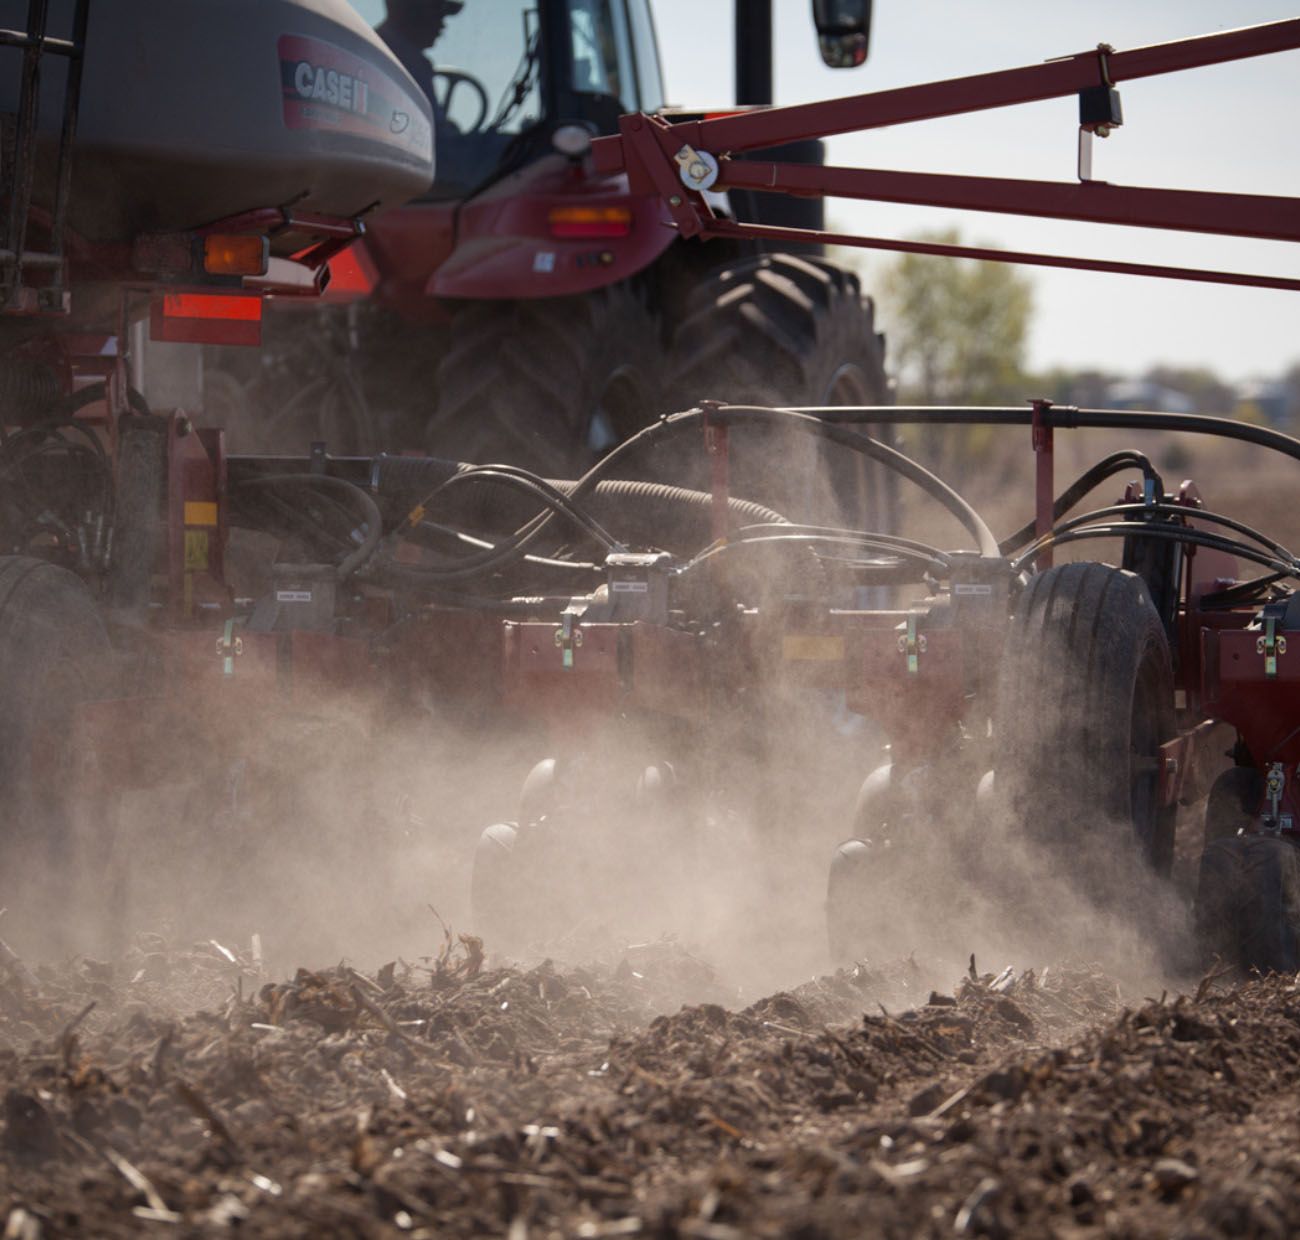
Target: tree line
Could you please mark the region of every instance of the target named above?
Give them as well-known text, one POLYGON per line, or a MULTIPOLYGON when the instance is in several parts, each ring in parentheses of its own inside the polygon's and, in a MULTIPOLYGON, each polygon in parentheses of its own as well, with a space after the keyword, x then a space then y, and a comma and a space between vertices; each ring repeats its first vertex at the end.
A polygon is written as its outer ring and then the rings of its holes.
MULTIPOLYGON (((1300 427, 1300 359, 1278 375, 1246 385, 1231 383, 1207 368, 1155 364, 1136 376, 1094 369, 1056 368, 1036 374, 1026 366, 1026 347, 1033 309, 1033 282, 1021 269, 1005 264, 905 254, 890 263, 875 284, 883 323, 888 327, 890 367, 898 379, 900 404, 1019 404, 1030 394, 1084 407, 1143 408, 1239 417, 1292 429, 1300 427)), ((921 235, 917 240, 960 245, 960 233, 951 230, 921 235)))

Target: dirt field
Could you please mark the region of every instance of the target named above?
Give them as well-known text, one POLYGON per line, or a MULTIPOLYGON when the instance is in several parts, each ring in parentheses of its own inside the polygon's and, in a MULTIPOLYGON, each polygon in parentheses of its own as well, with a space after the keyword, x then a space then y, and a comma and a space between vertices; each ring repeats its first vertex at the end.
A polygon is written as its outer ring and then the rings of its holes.
POLYGON ((1295 1101, 1300 1075, 1300 994, 1293 978, 1202 986, 1190 996, 1127 996, 1104 974, 1082 967, 993 975, 977 964, 932 994, 915 962, 838 973, 735 1010, 707 965, 664 943, 588 968, 483 969, 476 942, 447 939, 439 956, 365 975, 344 967, 265 983, 253 962, 210 943, 182 951, 146 939, 115 969, 91 960, 33 974, 11 959, 0 995, 0 1065, 5 1091, 0 1172, 8 1238, 71 1235, 511 1236, 791 1237, 961 1235, 1284 1236, 1300 1227, 1295 1101))

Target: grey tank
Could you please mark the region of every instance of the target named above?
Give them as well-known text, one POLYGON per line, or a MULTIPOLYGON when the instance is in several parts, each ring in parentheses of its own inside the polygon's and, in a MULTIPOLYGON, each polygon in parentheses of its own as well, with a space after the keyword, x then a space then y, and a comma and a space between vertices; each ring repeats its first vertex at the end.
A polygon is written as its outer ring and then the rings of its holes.
MULTIPOLYGON (((387 207, 408 200, 426 189, 433 177, 432 126, 428 102, 413 80, 345 0, 91 0, 80 111, 74 157, 71 225, 93 241, 128 239, 142 232, 192 228, 251 209, 293 204, 300 209, 349 217, 376 202, 387 207)), ((66 60, 49 55, 42 60, 41 145, 36 201, 48 203, 66 60)), ((20 88, 21 52, 0 48, 0 113, 16 113, 20 88)), ((27 0, 0 0, 0 28, 25 29, 27 0)), ((72 0, 53 0, 48 35, 70 34, 72 0)))

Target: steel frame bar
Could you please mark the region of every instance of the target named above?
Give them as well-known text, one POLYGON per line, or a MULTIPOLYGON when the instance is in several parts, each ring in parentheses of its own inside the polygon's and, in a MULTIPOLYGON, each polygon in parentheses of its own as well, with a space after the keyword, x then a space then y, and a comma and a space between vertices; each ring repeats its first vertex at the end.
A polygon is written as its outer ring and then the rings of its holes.
POLYGON ((1056 255, 982 247, 882 238, 745 223, 714 218, 694 233, 705 239, 722 238, 817 243, 1015 264, 1081 270, 1208 283, 1267 288, 1288 291, 1300 291, 1300 278, 1151 264, 1065 255, 1056 255))
POLYGON ((1294 199, 1276 196, 1120 186, 1098 181, 1060 182, 875 170, 801 164, 723 161, 716 187, 801 195, 812 193, 835 197, 1174 230, 1212 233, 1279 241, 1300 241, 1300 212, 1294 199))
MULTIPOLYGON (((1104 67, 1097 48, 1039 64, 819 102, 766 109, 679 123, 669 127, 678 147, 683 143, 714 152, 748 151, 803 140, 980 111, 1072 95, 1090 87, 1158 75, 1300 48, 1300 17, 1118 52, 1107 49, 1104 67)), ((611 136, 592 143, 599 170, 615 171, 608 161, 616 159, 623 139, 611 136)))

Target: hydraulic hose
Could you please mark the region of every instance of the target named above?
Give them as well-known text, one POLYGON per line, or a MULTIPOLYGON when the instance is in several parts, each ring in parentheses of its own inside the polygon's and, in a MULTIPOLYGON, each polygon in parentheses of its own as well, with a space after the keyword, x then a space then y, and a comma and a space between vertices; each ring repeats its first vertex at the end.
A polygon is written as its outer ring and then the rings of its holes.
MULTIPOLYGON (((1135 504, 1110 505, 1076 517, 1057 526, 1034 545, 1038 548, 1049 538, 1058 538, 1063 534, 1071 532, 1091 522, 1117 517, 1137 516, 1149 513, 1167 516, 1188 517, 1224 527, 1247 537, 1260 544, 1280 561, 1296 565, 1296 557, 1285 547, 1245 523, 1217 513, 1167 503, 1135 504)), ((1123 528, 1126 533, 1139 533, 1142 526, 1130 521, 1123 528)), ((1173 530, 1181 527, 1168 526, 1173 530)))
MULTIPOLYGON (((1164 496, 1163 479, 1145 454, 1132 450, 1121 450, 1104 458, 1079 477, 1054 501, 1052 520, 1057 522, 1093 489, 1107 479, 1129 468, 1138 468, 1152 484, 1157 496, 1164 496)), ((1027 543, 1035 536, 1037 522, 1031 521, 998 544, 1002 553, 1009 554, 1027 543)))
POLYGON ((718 424, 755 424, 772 420, 772 415, 776 414, 804 433, 822 437, 858 452, 887 467, 913 483, 948 510, 973 537, 981 555, 995 558, 1000 555, 997 541, 989 527, 975 509, 949 485, 906 455, 862 433, 812 415, 785 408, 773 409, 759 406, 727 405, 709 412, 710 419, 718 424))
POLYGON ((1291 578, 1300 578, 1300 563, 1293 560, 1288 562, 1235 540, 1193 528, 1179 528, 1128 522, 1087 526, 1057 533, 1038 540, 1011 565, 1013 573, 1024 571, 1043 548, 1091 538, 1145 537, 1165 541, 1183 542, 1211 548, 1255 563, 1291 578))
POLYGON ((346 580, 373 555, 379 544, 383 531, 382 515, 374 499, 364 489, 342 479, 326 475, 310 474, 273 474, 248 478, 240 482, 236 489, 240 490, 251 487, 314 486, 341 493, 356 501, 364 516, 365 531, 361 543, 334 568, 338 581, 346 580))

